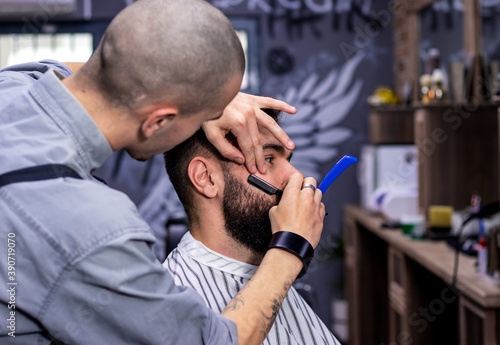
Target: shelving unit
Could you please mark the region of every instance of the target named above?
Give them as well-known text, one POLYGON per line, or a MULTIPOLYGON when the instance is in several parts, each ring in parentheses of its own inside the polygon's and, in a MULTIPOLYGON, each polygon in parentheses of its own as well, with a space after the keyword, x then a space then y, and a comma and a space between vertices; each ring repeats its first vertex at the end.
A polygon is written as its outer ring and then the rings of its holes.
POLYGON ((415 0, 417 1, 395 3, 394 15, 395 35, 395 85, 401 95, 403 85, 409 81, 412 85, 412 105, 406 108, 400 107, 373 109, 370 115, 370 137, 373 144, 413 143, 417 146, 419 157, 418 173, 419 177, 419 212, 425 216, 430 205, 450 205, 457 209, 462 209, 470 204, 470 199, 473 194, 480 195, 484 204, 500 199, 499 125, 498 103, 483 100, 483 83, 479 71, 479 56, 482 50, 482 29, 480 5, 479 0, 463 0, 463 56, 475 56, 474 65, 471 81, 472 99, 464 103, 444 101, 427 104, 421 104, 419 100, 419 76, 421 75, 419 54, 420 38, 420 15, 424 9, 437 0, 415 0), (413 133, 408 134, 408 128, 413 128, 413 133))
POLYGON ((410 108, 373 108, 370 117, 370 136, 373 144, 390 144, 413 143, 417 146, 418 154, 419 213, 426 215, 429 205, 450 205, 457 209, 462 209, 469 205, 471 196, 476 194, 481 196, 483 204, 498 200, 500 187, 499 180, 500 155, 499 148, 499 105, 490 103, 462 104, 443 102, 426 105, 417 105, 410 108))
MULTIPOLYGON (((345 292, 349 307, 349 345, 372 344, 427 345, 431 344, 464 345, 500 345, 500 288, 491 285, 476 273, 476 258, 459 254, 459 265, 456 287, 452 287, 455 257, 455 251, 445 241, 414 240, 402 235, 400 230, 382 229, 383 217, 369 213, 358 206, 348 205, 344 210, 345 266, 345 292)), ((479 73, 479 59, 474 60, 475 67, 472 82, 472 99, 466 103, 445 102, 426 104, 419 104, 419 13, 435 0, 417 0, 395 3, 395 84, 399 94, 408 81, 412 84, 413 103, 410 107, 372 108, 370 116, 370 138, 373 144, 414 143, 418 148, 419 212, 426 216, 429 205, 450 205, 459 210, 469 205, 472 194, 480 195, 484 204, 500 199, 500 104, 482 100, 482 83, 479 73)), ((463 50, 465 55, 478 56, 481 51, 481 20, 478 0, 463 0, 463 50)))
POLYGON ((415 240, 403 235, 400 230, 382 228, 383 217, 369 214, 358 206, 347 205, 344 210, 346 296, 349 304, 349 345, 368 344, 429 345, 437 344, 456 345, 500 345, 500 288, 491 285, 476 273, 475 258, 459 254, 459 263, 456 288, 451 286, 454 268, 454 250, 443 241, 415 240))

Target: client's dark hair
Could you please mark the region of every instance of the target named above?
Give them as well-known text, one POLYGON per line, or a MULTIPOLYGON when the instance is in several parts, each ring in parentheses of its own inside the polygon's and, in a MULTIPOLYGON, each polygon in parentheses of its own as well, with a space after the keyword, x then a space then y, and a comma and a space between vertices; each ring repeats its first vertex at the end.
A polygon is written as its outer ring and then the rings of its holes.
MULTIPOLYGON (((223 166, 230 161, 224 158, 208 140, 203 130, 199 129, 195 134, 185 141, 172 149, 164 153, 165 164, 166 170, 173 185, 179 197, 190 220, 194 220, 195 214, 193 211, 194 206, 193 187, 188 175, 188 167, 192 159, 197 156, 201 156, 207 158, 215 158, 221 162, 223 166)), ((280 112, 273 109, 261 109, 267 114, 273 118, 277 123, 280 112)), ((236 139, 230 131, 226 136, 233 145, 237 146, 236 139)))

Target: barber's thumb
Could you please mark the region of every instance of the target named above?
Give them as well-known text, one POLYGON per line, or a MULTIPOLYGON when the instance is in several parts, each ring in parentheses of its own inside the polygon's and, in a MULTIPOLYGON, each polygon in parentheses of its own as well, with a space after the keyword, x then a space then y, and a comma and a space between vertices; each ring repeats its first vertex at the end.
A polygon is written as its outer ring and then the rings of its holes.
POLYGON ((272 219, 272 216, 274 216, 277 210, 277 207, 279 206, 276 205, 272 207, 271 208, 269 211, 269 215, 272 219))

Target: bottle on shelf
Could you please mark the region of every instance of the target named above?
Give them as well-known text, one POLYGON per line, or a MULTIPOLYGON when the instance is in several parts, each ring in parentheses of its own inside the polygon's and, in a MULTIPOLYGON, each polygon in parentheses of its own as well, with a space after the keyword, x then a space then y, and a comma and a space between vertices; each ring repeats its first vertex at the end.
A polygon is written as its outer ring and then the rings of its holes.
POLYGON ((447 95, 447 78, 446 74, 440 66, 440 51, 435 48, 431 48, 427 54, 425 66, 425 73, 419 78, 421 89, 421 101, 424 105, 434 101, 442 101, 446 99, 447 95))

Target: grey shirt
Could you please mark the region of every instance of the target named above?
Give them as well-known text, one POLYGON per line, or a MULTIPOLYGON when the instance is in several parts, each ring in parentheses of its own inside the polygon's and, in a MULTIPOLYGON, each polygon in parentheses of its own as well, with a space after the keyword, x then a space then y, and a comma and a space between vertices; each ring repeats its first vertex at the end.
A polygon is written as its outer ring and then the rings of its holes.
POLYGON ((91 172, 101 165, 112 153, 111 147, 90 116, 62 84, 60 79, 72 72, 54 60, 15 66, 0 71, 0 174, 26 167, 52 163, 65 164, 77 171, 84 179, 62 178, 44 181, 16 183, 0 188, 0 320, 0 344, 49 344, 53 338, 69 344, 237 344, 236 324, 206 308, 203 301, 195 291, 175 285, 172 278, 155 258, 151 250, 154 238, 149 227, 140 217, 135 206, 127 196, 106 186, 92 177, 91 172))

